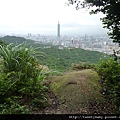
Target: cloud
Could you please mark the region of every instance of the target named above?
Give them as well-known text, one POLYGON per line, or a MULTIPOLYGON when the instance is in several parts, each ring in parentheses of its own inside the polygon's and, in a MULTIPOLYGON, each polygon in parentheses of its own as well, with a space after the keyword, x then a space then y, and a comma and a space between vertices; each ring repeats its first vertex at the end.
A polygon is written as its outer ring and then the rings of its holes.
POLYGON ((102 26, 100 19, 100 17, 104 17, 103 16, 102 14, 94 15, 89 15, 89 13, 84 10, 78 10, 78 11, 73 7, 75 6, 65 6, 65 2, 68 0, 0 0, 1 5, 0 10, 0 31, 17 32, 32 32, 37 33, 43 31, 56 34, 57 26, 58 21, 60 21, 61 26, 61 30, 65 31, 64 32, 64 33, 70 31, 85 31, 85 29, 91 29, 95 31, 99 29, 100 30, 102 26))

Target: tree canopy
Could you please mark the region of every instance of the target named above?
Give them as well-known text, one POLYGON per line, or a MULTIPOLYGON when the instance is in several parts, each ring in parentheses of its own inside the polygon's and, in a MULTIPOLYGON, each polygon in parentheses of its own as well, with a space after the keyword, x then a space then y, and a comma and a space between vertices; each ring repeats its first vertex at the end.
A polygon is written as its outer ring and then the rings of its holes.
POLYGON ((2 46, 7 44, 0 39, 0 45, 2 45, 2 46))
POLYGON ((104 23, 104 28, 107 28, 109 31, 108 35, 109 35, 112 40, 113 38, 113 42, 115 42, 119 43, 119 47, 120 45, 120 9, 119 11, 120 4, 120 0, 67 0, 70 2, 68 3, 73 5, 74 3, 76 6, 76 8, 77 10, 83 8, 90 8, 94 6, 96 7, 96 9, 91 11, 90 13, 93 14, 98 14, 96 13, 101 12, 106 15, 104 18, 101 18, 103 25, 104 23))

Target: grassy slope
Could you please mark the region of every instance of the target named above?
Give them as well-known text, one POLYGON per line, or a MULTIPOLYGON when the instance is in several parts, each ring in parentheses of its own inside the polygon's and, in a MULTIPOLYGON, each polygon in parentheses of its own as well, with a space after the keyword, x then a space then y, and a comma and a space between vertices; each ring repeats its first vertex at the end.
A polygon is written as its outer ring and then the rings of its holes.
POLYGON ((90 69, 86 69, 86 70, 79 71, 69 72, 66 73, 61 76, 57 76, 52 79, 51 81, 52 81, 50 85, 52 91, 57 95, 60 102, 65 102, 65 103, 69 109, 78 109, 82 107, 83 108, 88 106, 91 101, 94 102, 94 101, 99 103, 103 101, 103 99, 101 93, 99 92, 101 87, 100 86, 99 82, 98 82, 100 78, 99 78, 98 74, 94 71, 90 69))

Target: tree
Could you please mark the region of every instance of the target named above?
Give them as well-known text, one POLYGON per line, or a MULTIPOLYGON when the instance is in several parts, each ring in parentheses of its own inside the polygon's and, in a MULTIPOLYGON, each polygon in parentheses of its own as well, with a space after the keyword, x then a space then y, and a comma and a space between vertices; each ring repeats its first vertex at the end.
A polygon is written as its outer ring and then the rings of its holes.
POLYGON ((120 4, 120 0, 68 0, 70 5, 71 3, 72 5, 75 4, 76 6, 76 8, 77 10, 83 8, 88 8, 88 9, 94 6, 96 7, 96 9, 91 11, 90 14, 98 14, 96 13, 101 12, 106 15, 104 18, 101 18, 103 25, 104 23, 104 28, 107 28, 109 30, 108 35, 109 35, 112 40, 113 38, 113 42, 115 42, 119 43, 119 47, 120 45, 120 9, 119 11, 120 4))
POLYGON ((7 44, 0 39, 0 45, 3 46, 7 44))

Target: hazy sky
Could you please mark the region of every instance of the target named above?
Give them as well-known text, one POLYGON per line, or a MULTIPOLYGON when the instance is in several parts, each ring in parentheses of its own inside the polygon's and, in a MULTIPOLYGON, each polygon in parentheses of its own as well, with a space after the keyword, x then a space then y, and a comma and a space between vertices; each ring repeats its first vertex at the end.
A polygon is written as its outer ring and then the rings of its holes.
POLYGON ((74 6, 68 6, 64 4, 68 1, 66 0, 0 0, 0 33, 26 33, 46 34, 56 34, 58 20, 60 22, 61 28, 61 34, 65 34, 69 33, 71 34, 75 33, 80 34, 102 34, 106 33, 106 30, 102 28, 102 23, 100 20, 101 17, 103 17, 103 15, 102 13, 95 15, 89 15, 88 11, 84 10, 79 10, 77 11, 74 6))

